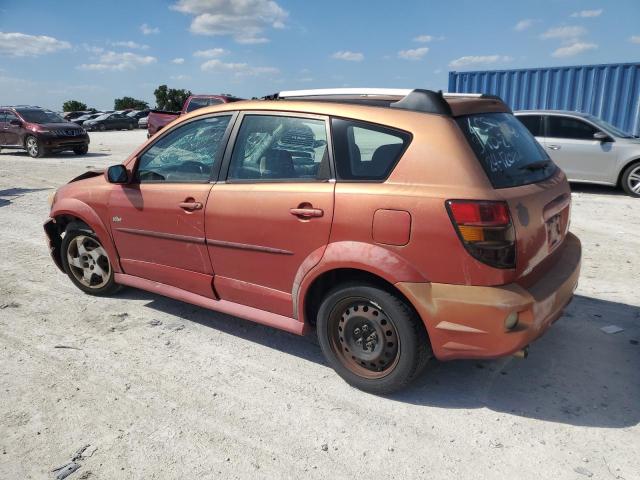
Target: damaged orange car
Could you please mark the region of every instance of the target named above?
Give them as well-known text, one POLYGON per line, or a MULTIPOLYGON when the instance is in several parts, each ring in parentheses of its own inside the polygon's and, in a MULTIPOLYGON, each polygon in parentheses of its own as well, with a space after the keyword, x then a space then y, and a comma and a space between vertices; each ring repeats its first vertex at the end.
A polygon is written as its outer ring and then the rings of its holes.
POLYGON ((428 90, 340 89, 282 92, 261 100, 238 102, 200 109, 175 121, 133 153, 123 164, 80 176, 56 191, 45 227, 54 261, 79 289, 93 295, 111 295, 121 286, 135 287, 301 335, 314 327, 327 362, 350 384, 369 392, 388 393, 410 384, 430 359, 476 359, 525 354, 529 344, 542 335, 561 315, 577 285, 581 259, 581 242, 568 231, 572 196, 565 176, 500 98, 477 95, 448 95, 428 90))

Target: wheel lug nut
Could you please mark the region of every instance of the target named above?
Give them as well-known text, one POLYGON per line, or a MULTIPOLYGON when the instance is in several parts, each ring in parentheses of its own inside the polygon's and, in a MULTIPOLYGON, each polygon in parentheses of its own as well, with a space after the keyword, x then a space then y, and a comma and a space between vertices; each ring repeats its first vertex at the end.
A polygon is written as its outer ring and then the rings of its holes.
POLYGON ((359 328, 355 328, 353 332, 355 336, 356 335, 360 335, 361 332, 359 328))

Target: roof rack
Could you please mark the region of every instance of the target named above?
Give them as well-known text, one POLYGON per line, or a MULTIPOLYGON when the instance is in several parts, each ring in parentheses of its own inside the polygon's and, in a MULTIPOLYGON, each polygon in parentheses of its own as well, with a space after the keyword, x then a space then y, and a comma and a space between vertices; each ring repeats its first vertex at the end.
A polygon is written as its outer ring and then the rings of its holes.
POLYGON ((444 93, 440 91, 421 89, 364 88, 332 88, 330 89, 317 89, 284 91, 263 97, 264 100, 280 100, 293 99, 327 101, 354 103, 365 103, 371 105, 402 109, 425 113, 429 113, 452 116, 451 106, 444 98, 466 97, 494 99, 502 101, 499 97, 477 93, 444 93), (395 101, 383 97, 403 97, 395 101))

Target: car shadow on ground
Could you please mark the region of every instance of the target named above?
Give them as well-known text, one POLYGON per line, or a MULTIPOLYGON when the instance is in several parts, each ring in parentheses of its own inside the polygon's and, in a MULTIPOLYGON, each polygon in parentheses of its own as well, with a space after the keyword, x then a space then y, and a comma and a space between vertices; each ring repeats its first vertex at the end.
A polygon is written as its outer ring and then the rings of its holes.
MULTIPOLYGON (((638 425, 640 417, 640 308, 576 295, 564 315, 546 335, 532 345, 528 360, 521 360, 510 357, 491 361, 469 361, 433 362, 415 382, 405 390, 387 397, 394 401, 429 407, 471 409, 482 408, 523 417, 572 425, 608 428, 623 428, 638 425), (612 323, 625 330, 616 334, 606 334, 599 329, 612 323)), ((301 337, 139 290, 128 289, 120 295, 124 298, 149 300, 148 307, 257 343, 306 360, 327 365, 313 333, 301 337)))
MULTIPOLYGON (((89 158, 111 156, 109 153, 91 152, 81 155, 77 155, 73 152, 59 152, 61 153, 46 154, 42 157, 38 158, 60 158, 77 159, 79 160, 89 158)), ((21 157, 30 158, 26 151, 20 150, 14 150, 4 149, 0 152, 0 156, 17 156, 21 157)))
POLYGON ((571 192, 576 193, 601 194, 602 195, 627 196, 619 187, 604 185, 593 184, 583 183, 570 183, 571 192))
POLYGON ((49 188, 10 188, 8 189, 0 190, 0 207, 9 206, 12 202, 12 201, 26 194, 45 190, 49 190, 49 188))

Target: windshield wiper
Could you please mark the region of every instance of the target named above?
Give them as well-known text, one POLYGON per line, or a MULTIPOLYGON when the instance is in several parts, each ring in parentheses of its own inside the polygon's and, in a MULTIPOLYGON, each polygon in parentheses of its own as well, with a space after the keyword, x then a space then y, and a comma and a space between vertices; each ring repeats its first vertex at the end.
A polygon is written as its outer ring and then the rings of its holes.
POLYGON ((533 162, 529 164, 519 167, 520 170, 528 170, 532 171, 539 170, 543 170, 549 166, 552 162, 549 160, 543 160, 541 161, 533 162))

